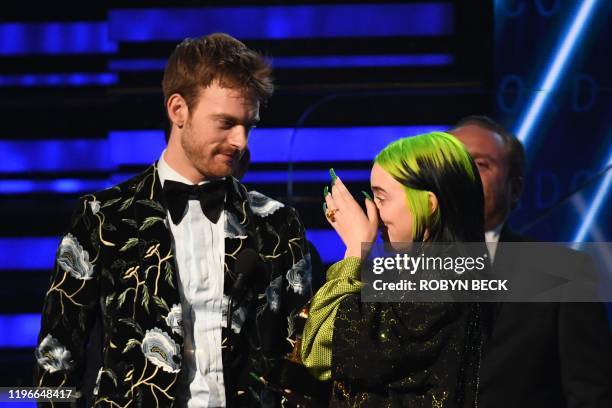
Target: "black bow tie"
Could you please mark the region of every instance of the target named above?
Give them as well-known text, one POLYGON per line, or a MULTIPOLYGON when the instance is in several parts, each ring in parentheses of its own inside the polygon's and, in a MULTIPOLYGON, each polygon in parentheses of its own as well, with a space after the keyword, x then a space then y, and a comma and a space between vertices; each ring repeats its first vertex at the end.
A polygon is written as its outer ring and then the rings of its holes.
POLYGON ((185 213, 185 209, 189 199, 195 199, 199 200, 204 215, 213 223, 217 223, 223 210, 226 191, 225 182, 221 180, 212 181, 201 185, 189 185, 179 182, 168 180, 164 182, 163 190, 166 200, 172 221, 176 226, 180 223, 185 213))

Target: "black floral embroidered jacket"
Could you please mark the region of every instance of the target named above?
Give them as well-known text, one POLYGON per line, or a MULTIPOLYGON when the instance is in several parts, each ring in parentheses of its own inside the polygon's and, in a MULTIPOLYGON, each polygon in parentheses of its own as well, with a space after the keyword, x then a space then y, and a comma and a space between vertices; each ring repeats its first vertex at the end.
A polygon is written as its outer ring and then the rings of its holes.
MULTIPOLYGON (((63 237, 57 255, 56 264, 45 299, 36 358, 35 386, 81 386, 84 366, 84 352, 89 332, 97 317, 101 320, 103 331, 102 350, 103 362, 98 374, 93 398, 95 407, 171 407, 175 401, 183 345, 180 301, 171 236, 166 220, 167 212, 155 164, 141 174, 113 188, 82 197, 72 218, 69 230, 63 237)), ((278 397, 263 389, 256 377, 267 375, 292 348, 294 334, 294 318, 310 297, 310 261, 302 225, 295 210, 256 192, 248 192, 236 179, 228 178, 226 202, 224 294, 229 295, 236 277, 233 266, 240 252, 248 248, 255 250, 268 266, 265 276, 255 276, 232 317, 233 323, 242 324, 239 335, 223 329, 223 359, 231 364, 224 369, 228 406, 276 406, 278 397)))

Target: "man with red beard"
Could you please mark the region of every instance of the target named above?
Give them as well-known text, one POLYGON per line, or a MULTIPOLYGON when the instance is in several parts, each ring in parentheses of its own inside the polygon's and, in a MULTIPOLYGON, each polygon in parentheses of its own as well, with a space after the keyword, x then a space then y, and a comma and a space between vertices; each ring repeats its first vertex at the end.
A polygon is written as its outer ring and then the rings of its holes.
POLYGON ((171 55, 164 72, 163 87, 165 106, 171 125, 168 144, 158 161, 139 175, 112 188, 82 197, 74 213, 68 233, 63 237, 44 305, 37 355, 36 386, 80 388, 85 359, 84 350, 94 321, 102 321, 102 360, 92 397, 95 406, 197 407, 250 406, 277 406, 280 396, 269 392, 258 379, 267 376, 292 348, 296 333, 293 321, 311 295, 310 260, 302 225, 295 210, 256 192, 250 192, 231 175, 247 146, 249 133, 259 120, 259 108, 273 93, 269 66, 261 56, 227 34, 213 34, 200 38, 183 40, 171 55))

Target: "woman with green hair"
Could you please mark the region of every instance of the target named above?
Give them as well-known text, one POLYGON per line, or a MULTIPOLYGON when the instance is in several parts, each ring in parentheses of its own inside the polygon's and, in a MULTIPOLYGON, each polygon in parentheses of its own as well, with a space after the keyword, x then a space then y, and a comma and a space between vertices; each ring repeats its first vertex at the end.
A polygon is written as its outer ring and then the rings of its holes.
POLYGON ((364 191, 366 212, 362 210, 340 179, 331 169, 332 185, 331 192, 326 186, 324 210, 329 222, 346 245, 345 258, 328 269, 326 282, 312 299, 302 340, 301 357, 308 370, 319 380, 334 380, 330 406, 405 407, 475 407, 482 339, 481 304, 474 302, 361 302, 360 268, 366 254, 362 254, 362 245, 375 242, 380 227, 382 238, 392 246, 401 243, 433 243, 484 242, 484 208, 482 187, 477 168, 463 145, 451 135, 443 132, 434 132, 398 140, 390 144, 376 156, 371 173, 373 199, 364 191))

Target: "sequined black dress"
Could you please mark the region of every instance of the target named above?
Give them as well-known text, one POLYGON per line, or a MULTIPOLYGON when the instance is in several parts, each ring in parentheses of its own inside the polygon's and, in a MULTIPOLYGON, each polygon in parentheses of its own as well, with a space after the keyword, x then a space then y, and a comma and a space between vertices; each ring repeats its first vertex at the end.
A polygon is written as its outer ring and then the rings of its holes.
POLYGON ((482 304, 473 303, 362 303, 358 295, 351 295, 342 301, 335 317, 332 350, 332 377, 334 384, 330 407, 434 407, 438 408, 465 407, 474 407, 478 385, 478 372, 482 340, 482 304))

